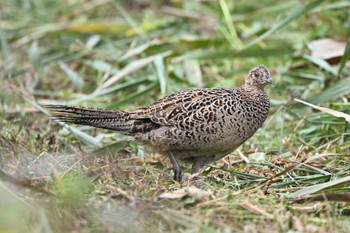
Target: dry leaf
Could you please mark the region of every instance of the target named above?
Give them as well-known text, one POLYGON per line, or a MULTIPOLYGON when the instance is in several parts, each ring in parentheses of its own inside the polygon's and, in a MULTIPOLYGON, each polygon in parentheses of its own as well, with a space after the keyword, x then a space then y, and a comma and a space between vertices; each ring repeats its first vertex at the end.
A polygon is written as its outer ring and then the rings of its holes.
POLYGON ((248 210, 249 210, 257 214, 265 216, 267 218, 272 219, 273 217, 273 215, 269 213, 268 213, 263 209, 251 203, 247 200, 244 200, 241 204, 241 206, 248 210))
POLYGON ((305 225, 301 220, 301 219, 296 216, 294 216, 292 217, 293 221, 293 225, 294 227, 297 231, 304 232, 305 230, 305 225))
POLYGON ((199 198, 200 198, 211 195, 212 193, 211 191, 207 191, 199 189, 198 188, 193 186, 188 186, 190 187, 185 187, 174 191, 166 192, 162 194, 159 196, 160 198, 173 199, 180 199, 186 196, 193 196, 199 198))
POLYGON ((309 202, 314 201, 320 202, 321 201, 325 201, 344 202, 350 202, 350 195, 349 193, 345 193, 341 192, 343 193, 323 193, 315 195, 311 195, 304 197, 293 199, 292 202, 301 203, 309 202))
POLYGON ((311 107, 320 111, 327 113, 336 117, 340 117, 345 118, 346 121, 349 122, 350 122, 350 115, 345 113, 330 109, 329 108, 321 107, 318 106, 304 101, 297 99, 293 99, 296 101, 302 103, 311 107))
POLYGON ((249 158, 244 155, 240 150, 237 150, 238 154, 243 161, 248 164, 250 163, 250 162, 249 158))
POLYGON ((342 57, 345 51, 346 43, 340 41, 336 41, 332 39, 324 38, 325 39, 320 39, 312 41, 308 44, 308 48, 311 50, 312 56, 327 60, 329 59, 342 57))

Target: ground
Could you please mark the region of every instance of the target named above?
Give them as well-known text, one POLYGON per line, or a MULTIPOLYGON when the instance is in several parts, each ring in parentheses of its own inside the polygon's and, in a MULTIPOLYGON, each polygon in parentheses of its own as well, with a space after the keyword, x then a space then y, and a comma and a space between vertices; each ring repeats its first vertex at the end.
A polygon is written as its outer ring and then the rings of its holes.
POLYGON ((120 1, 100 0, 44 1, 24 0, 0 2, 0 197, 0 232, 336 232, 350 232, 350 185, 349 88, 350 82, 349 1, 228 1, 120 1), (184 164, 185 180, 181 183, 173 181, 169 160, 150 147, 139 144, 121 133, 73 125, 68 128, 52 119, 45 108, 45 104, 64 104, 93 107, 131 109, 147 105, 169 93, 194 87, 240 86, 248 69, 263 63, 269 68, 277 86, 267 88, 272 106, 269 116, 263 127, 238 150, 221 160, 211 164, 201 174, 191 175, 189 166, 184 164), (299 103, 294 98, 305 100, 306 104, 299 103))

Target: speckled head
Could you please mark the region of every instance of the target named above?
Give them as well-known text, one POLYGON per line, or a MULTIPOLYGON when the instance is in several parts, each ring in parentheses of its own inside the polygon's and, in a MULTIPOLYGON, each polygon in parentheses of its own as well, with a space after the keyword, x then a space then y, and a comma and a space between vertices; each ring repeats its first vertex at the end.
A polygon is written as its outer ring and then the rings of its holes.
POLYGON ((271 84, 275 85, 275 83, 273 79, 272 79, 268 70, 264 65, 260 65, 251 69, 246 77, 245 82, 246 85, 254 86, 259 87, 263 87, 267 84, 271 84))

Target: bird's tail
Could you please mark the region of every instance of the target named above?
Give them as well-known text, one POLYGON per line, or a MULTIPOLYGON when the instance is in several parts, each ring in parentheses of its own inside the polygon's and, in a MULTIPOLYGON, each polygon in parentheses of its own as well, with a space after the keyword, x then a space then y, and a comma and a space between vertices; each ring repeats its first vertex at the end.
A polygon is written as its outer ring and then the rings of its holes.
POLYGON ((82 125, 86 125, 94 127, 107 129, 126 132, 131 132, 133 125, 129 120, 130 114, 127 112, 119 110, 109 110, 96 108, 76 107, 67 106, 61 105, 48 105, 46 106, 52 114, 52 116, 62 122, 82 125))

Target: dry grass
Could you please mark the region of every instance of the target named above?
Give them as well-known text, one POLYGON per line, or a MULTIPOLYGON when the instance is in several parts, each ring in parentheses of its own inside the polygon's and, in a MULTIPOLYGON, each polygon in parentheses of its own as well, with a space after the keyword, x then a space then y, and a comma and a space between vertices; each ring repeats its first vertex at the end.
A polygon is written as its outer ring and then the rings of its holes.
POLYGON ((106 0, 43 1, 22 0, 0 3, 0 39, 1 43, 0 82, 0 232, 253 232, 350 232, 349 221, 350 142, 348 124, 343 118, 327 114, 333 111, 317 112, 292 100, 297 98, 347 114, 350 108, 348 87, 350 70, 347 60, 350 55, 349 42, 342 42, 348 35, 349 2, 345 1, 278 2, 267 0, 255 2, 231 1, 113 1, 106 0), (278 86, 268 90, 272 100, 272 110, 266 124, 236 152, 211 165, 197 177, 185 173, 186 180, 181 184, 172 181, 169 160, 119 133, 74 126, 70 130, 50 119, 42 104, 58 103, 113 108, 130 109, 150 103, 168 93, 188 88, 203 86, 237 86, 243 81, 242 75, 255 64, 266 64, 270 69, 278 86), (313 40, 327 37, 335 39, 347 46, 344 55, 325 59, 311 57, 307 45, 313 40))

